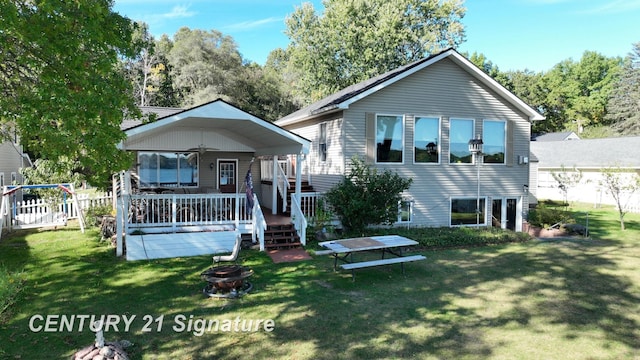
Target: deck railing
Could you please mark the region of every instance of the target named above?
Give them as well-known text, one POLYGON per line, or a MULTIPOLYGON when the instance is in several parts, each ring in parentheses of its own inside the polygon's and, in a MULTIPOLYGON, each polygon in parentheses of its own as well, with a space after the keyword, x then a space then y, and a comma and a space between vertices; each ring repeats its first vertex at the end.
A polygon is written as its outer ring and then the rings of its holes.
POLYGON ((133 194, 128 196, 127 213, 126 223, 129 229, 140 229, 153 227, 158 228, 169 228, 174 232, 178 227, 212 225, 233 225, 237 227, 241 224, 251 224, 251 212, 247 213, 245 194, 233 194, 133 194))
POLYGON ((306 236, 307 220, 305 215, 303 212, 299 201, 297 201, 296 194, 291 194, 291 218, 295 228, 300 238, 302 245, 306 245, 306 236))

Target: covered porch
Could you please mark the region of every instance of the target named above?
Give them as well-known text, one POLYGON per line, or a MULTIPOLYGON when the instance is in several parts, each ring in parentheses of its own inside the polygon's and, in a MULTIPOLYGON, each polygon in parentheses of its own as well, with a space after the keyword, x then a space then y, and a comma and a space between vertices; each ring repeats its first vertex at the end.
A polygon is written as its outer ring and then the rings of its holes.
POLYGON ((125 130, 127 137, 120 145, 121 150, 135 152, 136 166, 115 176, 113 185, 116 196, 117 254, 132 259, 212 254, 219 245, 217 239, 228 238, 228 232, 247 235, 264 250, 264 235, 267 225, 264 212, 267 208, 272 216, 282 212, 281 201, 289 201, 290 215, 302 244, 306 244, 306 218, 299 205, 302 171, 288 173, 279 160, 286 157, 294 160, 294 169, 302 169, 302 161, 309 151, 310 141, 243 111, 221 100, 216 101, 161 118, 151 123, 138 125, 125 130), (269 175, 271 184, 283 184, 287 189, 277 186, 263 187, 262 180, 269 175), (149 247, 163 247, 157 255, 149 256, 149 247), (264 171, 265 166, 270 166, 270 171, 264 171))

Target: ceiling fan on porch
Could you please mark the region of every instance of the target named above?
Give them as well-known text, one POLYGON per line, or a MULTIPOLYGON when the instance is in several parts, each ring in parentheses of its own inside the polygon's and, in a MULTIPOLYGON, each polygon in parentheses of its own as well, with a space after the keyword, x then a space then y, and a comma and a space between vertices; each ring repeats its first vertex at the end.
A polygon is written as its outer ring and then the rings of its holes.
POLYGON ((214 151, 221 150, 218 148, 208 147, 203 144, 201 144, 197 147, 193 148, 189 148, 188 151, 196 152, 196 151, 201 155, 208 151, 214 151))

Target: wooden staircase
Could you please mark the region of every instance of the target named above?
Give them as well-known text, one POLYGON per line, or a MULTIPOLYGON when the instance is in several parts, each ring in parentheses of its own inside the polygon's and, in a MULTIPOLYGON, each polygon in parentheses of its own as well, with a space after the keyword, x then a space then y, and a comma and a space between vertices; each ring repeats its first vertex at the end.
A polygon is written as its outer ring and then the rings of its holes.
MULTIPOLYGON (((288 205, 284 214, 289 215, 290 215, 291 211, 291 193, 295 191, 295 179, 289 179, 289 180, 292 185, 291 184, 291 189, 292 190, 287 193, 287 203, 288 205)), ((313 192, 315 191, 312 185, 311 186, 307 180, 302 180, 301 183, 301 192, 313 192)), ((279 201, 278 202, 280 207, 282 206, 281 201, 281 197, 278 197, 279 201)))
POLYGON ((293 224, 274 224, 272 225, 267 225, 267 228, 264 233, 265 248, 267 251, 271 249, 284 249, 299 248, 303 246, 293 224))

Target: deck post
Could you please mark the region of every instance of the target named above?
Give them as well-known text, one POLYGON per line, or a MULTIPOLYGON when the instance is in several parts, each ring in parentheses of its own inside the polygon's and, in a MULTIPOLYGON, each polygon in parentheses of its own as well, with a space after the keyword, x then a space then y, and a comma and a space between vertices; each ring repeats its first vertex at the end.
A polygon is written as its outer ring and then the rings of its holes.
POLYGON ((272 172, 273 176, 272 183, 272 204, 271 208, 272 210, 272 214, 275 215, 277 214, 278 206, 277 207, 278 188, 277 190, 278 184, 278 178, 279 174, 278 167, 279 166, 278 161, 278 156, 274 154, 273 159, 273 165, 272 172))

